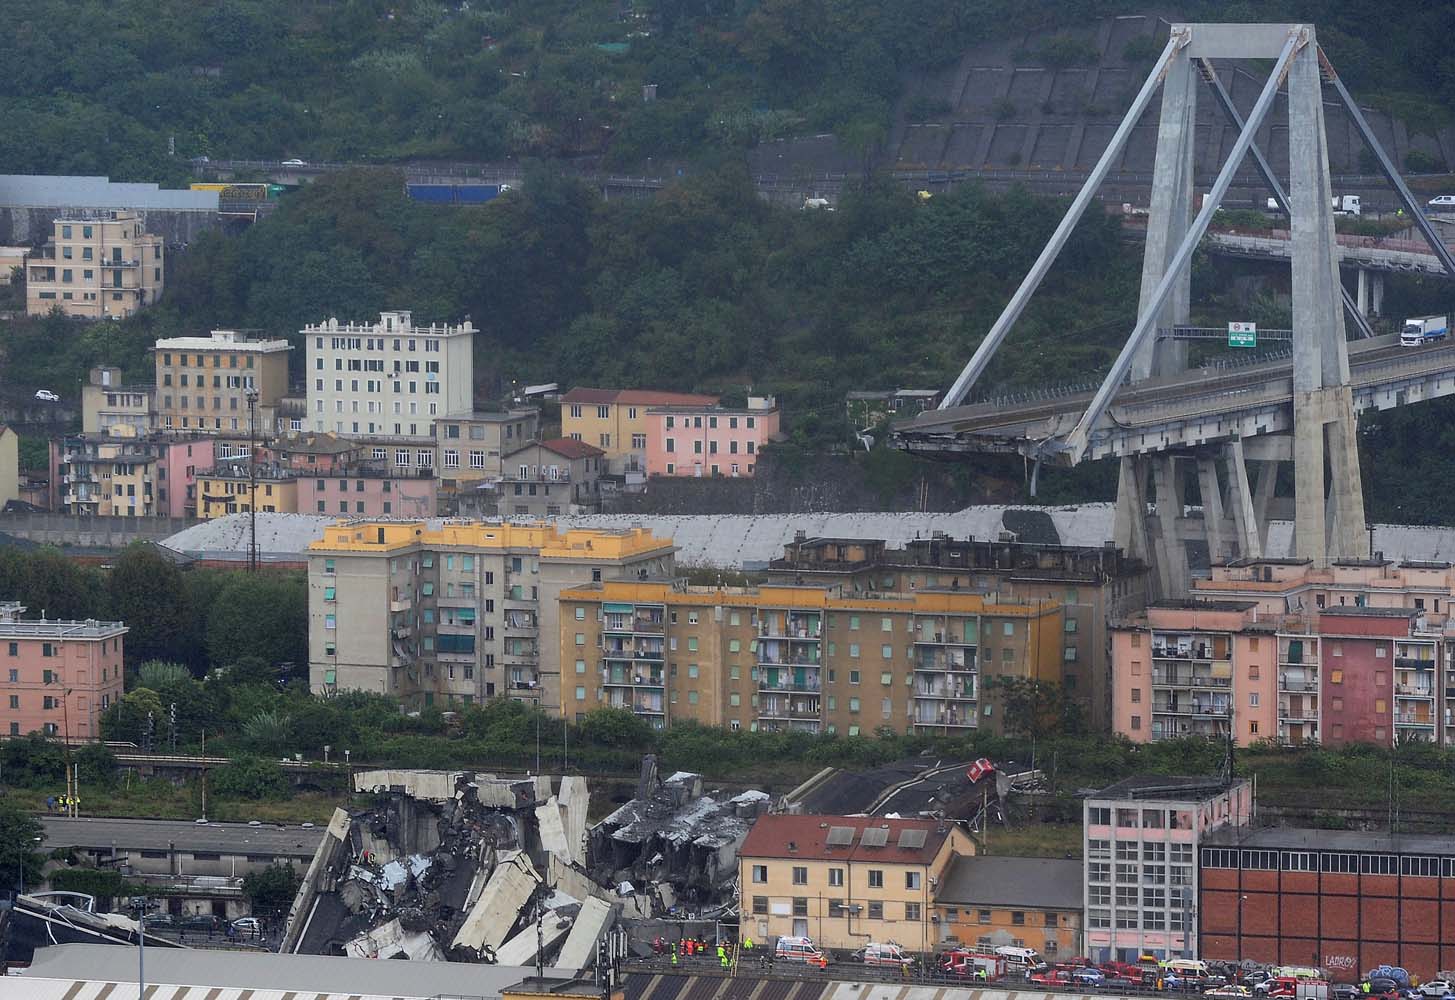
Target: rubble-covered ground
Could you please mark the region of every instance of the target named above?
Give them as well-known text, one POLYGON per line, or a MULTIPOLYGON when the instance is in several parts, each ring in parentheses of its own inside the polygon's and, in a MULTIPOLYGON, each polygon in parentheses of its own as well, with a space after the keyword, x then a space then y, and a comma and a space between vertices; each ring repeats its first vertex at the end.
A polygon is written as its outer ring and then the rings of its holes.
POLYGON ((572 973, 593 964, 602 935, 618 924, 637 942, 653 920, 736 920, 736 854, 754 819, 768 808, 768 795, 756 791, 738 795, 704 794, 700 775, 681 772, 661 781, 653 756, 645 759, 637 796, 587 832, 587 780, 577 776, 510 779, 461 771, 385 770, 356 773, 354 791, 372 796, 370 807, 351 813, 337 811, 302 884, 288 919, 281 950, 300 953, 547 966, 572 973))

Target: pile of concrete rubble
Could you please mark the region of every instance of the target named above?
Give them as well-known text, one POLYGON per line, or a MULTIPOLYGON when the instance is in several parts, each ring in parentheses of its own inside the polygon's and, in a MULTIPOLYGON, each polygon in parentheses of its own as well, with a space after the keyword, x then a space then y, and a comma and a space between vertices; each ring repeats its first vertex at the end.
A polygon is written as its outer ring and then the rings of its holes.
POLYGON ((572 973, 592 965, 600 937, 613 927, 713 908, 718 914, 732 909, 737 852, 754 818, 767 809, 767 795, 750 792, 732 799, 703 795, 699 775, 679 773, 662 782, 649 756, 637 796, 587 833, 589 793, 585 779, 579 776, 504 778, 464 771, 384 770, 355 773, 354 791, 371 796, 370 807, 351 813, 337 809, 293 904, 281 948, 284 952, 545 966, 572 973))

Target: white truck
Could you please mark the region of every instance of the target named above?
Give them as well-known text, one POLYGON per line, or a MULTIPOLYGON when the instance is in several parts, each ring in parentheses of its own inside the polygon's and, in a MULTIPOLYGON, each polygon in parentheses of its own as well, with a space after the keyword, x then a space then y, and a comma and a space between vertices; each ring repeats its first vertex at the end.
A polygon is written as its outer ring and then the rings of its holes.
POLYGON ((1332 207, 1336 215, 1344 215, 1361 216, 1362 212, 1361 205, 1361 197, 1357 195, 1345 195, 1343 196, 1333 196, 1332 201, 1332 207))
POLYGON ((1401 345, 1407 347, 1416 347, 1445 339, 1448 334, 1448 317, 1444 315, 1407 318, 1402 329, 1400 340, 1401 345))

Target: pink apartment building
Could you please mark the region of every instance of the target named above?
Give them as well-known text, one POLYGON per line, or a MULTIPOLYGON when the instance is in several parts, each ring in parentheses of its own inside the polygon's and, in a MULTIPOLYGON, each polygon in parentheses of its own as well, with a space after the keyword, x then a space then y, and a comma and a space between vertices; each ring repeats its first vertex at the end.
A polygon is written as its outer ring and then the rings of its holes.
POLYGON ((36 620, 21 620, 25 608, 17 603, 0 603, 0 681, 4 681, 0 698, 0 733, 13 737, 38 732, 77 741, 99 740, 99 717, 123 692, 123 637, 129 629, 119 622, 36 620))
POLYGON ((779 433, 781 416, 773 397, 750 397, 745 409, 721 407, 717 405, 681 405, 653 407, 646 413, 646 471, 649 476, 707 476, 748 477, 754 475, 761 448, 779 433))
POLYGON ((340 466, 325 473, 312 474, 302 471, 297 472, 297 508, 299 513, 322 514, 355 517, 434 517, 437 509, 438 480, 432 476, 394 477, 383 463, 359 463, 352 466, 340 466))

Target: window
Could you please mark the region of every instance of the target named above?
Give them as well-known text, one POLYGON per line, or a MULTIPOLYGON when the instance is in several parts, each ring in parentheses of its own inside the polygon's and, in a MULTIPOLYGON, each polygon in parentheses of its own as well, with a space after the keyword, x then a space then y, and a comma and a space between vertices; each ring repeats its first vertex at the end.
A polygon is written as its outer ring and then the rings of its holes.
POLYGON ((917 902, 909 902, 905 904, 905 920, 918 922, 921 918, 921 904, 917 902))
POLYGON ((1012 911, 1012 925, 1025 925, 1025 911, 1012 911))
POLYGON ((986 909, 981 909, 977 911, 977 923, 987 925, 991 923, 992 914, 990 910, 986 909))
MULTIPOLYGON (((1107 807, 1088 807, 1087 812, 1087 823, 1094 825, 1110 825, 1111 819, 1111 810, 1107 807)), ((1098 844, 1109 846, 1107 841, 1092 841, 1093 849, 1098 844)))
POLYGON ((844 884, 844 869, 840 868, 831 868, 828 872, 828 883, 830 887, 842 887, 844 884))
POLYGON ((765 884, 767 881, 767 865, 752 865, 752 882, 756 884, 765 884))
POLYGON ((807 885, 808 879, 807 868, 802 866, 794 866, 792 870, 792 881, 794 885, 807 885))
MULTIPOLYGON (((752 899, 752 911, 754 915, 768 915, 768 900, 766 896, 754 896, 752 899)), ((579 409, 579 407, 573 407, 573 409, 579 409)))
POLYGON ((919 890, 921 887, 921 873, 916 871, 907 871, 905 874, 905 888, 908 890, 919 890))
POLYGON ((868 904, 868 918, 875 920, 883 920, 883 910, 884 904, 880 901, 873 901, 868 904))
POLYGON ((875 888, 882 889, 884 886, 884 875, 883 870, 870 869, 867 876, 869 888, 875 888))
POLYGON ((807 897, 793 897, 792 902, 792 914, 796 917, 806 917, 808 913, 807 897))

